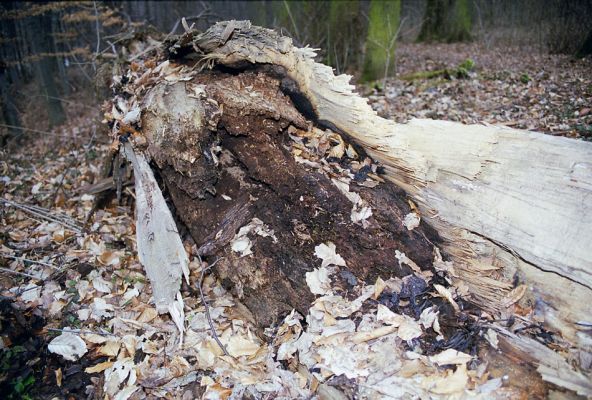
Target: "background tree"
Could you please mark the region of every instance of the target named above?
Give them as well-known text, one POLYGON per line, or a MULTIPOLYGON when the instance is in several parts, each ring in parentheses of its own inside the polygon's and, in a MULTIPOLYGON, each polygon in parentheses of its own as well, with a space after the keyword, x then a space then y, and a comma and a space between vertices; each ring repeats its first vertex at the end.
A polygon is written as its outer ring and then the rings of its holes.
POLYGON ((363 75, 363 80, 370 81, 389 76, 394 74, 395 64, 394 64, 396 40, 399 32, 400 21, 401 0, 395 0, 389 1, 373 0, 370 3, 370 8, 368 18, 368 32, 366 42, 366 51, 363 75))
POLYGON ((61 94, 55 79, 58 75, 58 67, 56 53, 52 40, 53 36, 52 19, 50 15, 45 13, 39 15, 33 16, 28 19, 28 27, 27 31, 31 48, 32 60, 33 60, 37 81, 41 83, 40 89, 40 93, 45 99, 47 105, 49 128, 63 124, 66 118, 60 97, 61 94), (45 34, 38 34, 43 31, 45 34))
POLYGON ((424 19, 418 39, 420 41, 433 41, 452 42, 467 41, 471 39, 472 20, 468 0, 427 0, 424 19))

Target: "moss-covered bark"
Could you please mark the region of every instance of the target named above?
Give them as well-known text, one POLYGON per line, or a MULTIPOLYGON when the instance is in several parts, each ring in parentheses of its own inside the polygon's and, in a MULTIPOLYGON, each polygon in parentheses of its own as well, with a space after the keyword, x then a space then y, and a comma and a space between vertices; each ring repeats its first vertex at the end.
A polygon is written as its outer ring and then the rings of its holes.
POLYGON ((325 47, 326 51, 326 62, 330 65, 336 68, 337 72, 359 73, 363 67, 365 39, 367 30, 367 24, 363 15, 362 8, 365 6, 364 1, 354 0, 331 0, 329 4, 326 36, 327 40, 325 47))
POLYGON ((376 80, 394 74, 395 45, 399 24, 401 4, 400 0, 383 1, 381 0, 371 0, 369 14, 369 23, 366 41, 366 49, 363 76, 363 80, 368 81, 376 80))
POLYGON ((428 0, 421 30, 417 41, 431 42, 429 41, 452 42, 467 41, 471 39, 472 20, 470 6, 468 0, 428 0))

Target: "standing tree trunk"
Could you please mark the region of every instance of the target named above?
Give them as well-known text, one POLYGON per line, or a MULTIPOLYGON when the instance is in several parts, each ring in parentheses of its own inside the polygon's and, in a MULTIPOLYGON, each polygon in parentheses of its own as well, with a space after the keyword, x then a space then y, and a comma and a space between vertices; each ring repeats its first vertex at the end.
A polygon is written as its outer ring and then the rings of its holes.
POLYGON ((46 99, 47 108, 50 128, 64 123, 66 118, 60 99, 58 88, 54 78, 57 74, 57 61, 52 43, 52 39, 51 35, 52 29, 52 21, 50 16, 46 15, 31 17, 31 28, 30 32, 33 57, 38 58, 35 69, 36 69, 37 80, 41 85, 41 93, 46 99))
POLYGON ((364 58, 364 38, 365 40, 368 25, 364 19, 363 14, 367 2, 356 0, 341 1, 335 0, 331 0, 329 4, 327 30, 327 40, 326 47, 327 55, 326 60, 328 64, 336 68, 338 73, 348 73, 352 74, 360 72, 363 66, 364 58))
POLYGON ((454 42, 467 41, 471 39, 471 33, 472 23, 470 10, 468 0, 428 0, 427 2, 424 20, 420 33, 418 37, 418 41, 431 42, 429 41, 454 42))
POLYGON ((363 77, 364 81, 370 81, 385 78, 394 74, 395 68, 395 53, 396 37, 398 33, 401 4, 400 0, 386 1, 372 0, 370 4, 368 32, 366 42, 366 50, 363 77))
POLYGON ((586 39, 576 54, 576 57, 581 58, 582 58, 588 55, 592 54, 592 29, 591 29, 588 34, 586 39))
MULTIPOLYGON (((14 83, 11 78, 9 68, 11 67, 6 67, 0 66, 0 98, 3 120, 5 124, 10 126, 7 128, 9 136, 15 137, 22 133, 19 129, 21 125, 19 115, 14 102, 14 97, 12 96, 11 89, 14 83)), ((1 138, 0 143, 3 146, 5 142, 4 138, 1 138)))
MULTIPOLYGON (((21 124, 13 93, 18 80, 17 62, 18 58, 17 48, 18 44, 15 24, 14 20, 7 19, 3 21, 0 27, 0 31, 4 40, 0 47, 0 97, 2 116, 4 124, 13 126, 7 128, 9 136, 16 136, 23 132, 19 129, 21 124)), ((5 2, 0 9, 5 10, 10 10, 14 8, 13 2, 5 2)), ((3 138, 0 142, 4 142, 3 138)))

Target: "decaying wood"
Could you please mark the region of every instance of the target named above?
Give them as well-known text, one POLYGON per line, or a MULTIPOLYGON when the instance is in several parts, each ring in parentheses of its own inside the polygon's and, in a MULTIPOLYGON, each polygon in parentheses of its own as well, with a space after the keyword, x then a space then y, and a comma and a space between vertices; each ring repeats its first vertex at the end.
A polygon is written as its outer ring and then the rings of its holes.
POLYGON ((133 166, 135 179, 137 250, 139 259, 146 271, 152 287, 154 302, 159 313, 169 313, 182 334, 184 330, 183 302, 179 294, 182 275, 188 282, 189 276, 189 261, 170 211, 158 186, 151 169, 142 154, 136 154, 128 141, 123 148, 126 156, 133 166))
MULTIPOLYGON (((334 76, 331 68, 314 62, 314 50, 293 47, 290 39, 270 31, 237 21, 217 24, 205 33, 189 32, 167 46, 170 57, 222 65, 240 72, 261 65, 280 82, 279 92, 257 98, 262 103, 287 94, 305 117, 348 136, 385 167, 385 177, 405 190, 420 208, 423 218, 441 235, 443 250, 453 261, 452 275, 458 284, 467 286, 475 303, 497 315, 507 315, 517 301, 534 308, 536 318, 578 348, 590 351, 590 332, 580 328, 590 321, 589 304, 592 299, 592 209, 587 199, 592 191, 592 144, 506 128, 424 120, 399 124, 379 118, 363 99, 355 94, 347 76, 334 76)), ((175 116, 142 120, 154 136, 149 142, 177 206, 201 197, 205 206, 198 210, 182 206, 182 215, 199 244, 208 243, 208 252, 214 252, 229 240, 215 241, 258 217, 271 224, 276 236, 291 231, 295 236, 279 240, 295 240, 297 229, 286 216, 293 216, 289 205, 308 197, 340 217, 337 226, 345 221, 344 197, 322 178, 310 176, 282 152, 282 139, 273 133, 289 124, 300 126, 303 122, 293 115, 276 114, 284 108, 269 104, 276 113, 262 118, 271 124, 271 130, 259 125, 257 134, 244 131, 254 121, 248 112, 230 116, 225 125, 217 113, 221 104, 237 111, 253 102, 248 96, 252 88, 239 87, 232 94, 222 88, 233 87, 213 79, 200 88, 174 86, 159 94, 146 102, 153 115, 163 114, 180 94, 187 109, 175 116), (192 122, 196 131, 207 132, 204 121, 223 123, 226 133, 220 137, 183 137, 183 132, 161 137, 162 126, 173 127, 192 122), (207 193, 215 190, 220 179, 233 189, 225 194, 235 200, 234 205, 207 200, 207 193), (229 153, 219 154, 224 171, 218 176, 210 167, 214 160, 205 161, 220 142, 229 153), (258 186, 248 197, 241 197, 242 189, 256 181, 258 186), (287 207, 281 209, 267 208, 279 196, 287 207), (199 140, 199 158, 185 139, 199 140), (214 103, 197 100, 202 89, 214 103), (168 147, 184 150, 174 157, 166 152, 168 147), (274 175, 272 168, 281 168, 282 179, 274 175), (305 188, 290 182, 314 182, 305 188), (184 139, 170 145, 175 136, 184 139), (205 227, 218 227, 216 234, 205 227)), ((257 239, 266 244, 255 248, 259 259, 270 260, 262 265, 252 265, 230 252, 218 271, 248 296, 262 296, 247 306, 269 316, 307 301, 292 291, 293 274, 281 267, 288 257, 292 261, 291 272, 314 261, 304 254, 285 254, 268 237, 257 239), (259 282, 261 272, 274 270, 288 284, 267 291, 270 281, 259 282), (282 292, 286 303, 271 295, 282 292), (257 295, 244 289, 257 288, 257 295)), ((338 249, 365 278, 370 270, 380 271, 382 242, 365 243, 354 227, 346 225, 343 231, 321 232, 314 239, 337 241, 338 249), (360 258, 347 242, 368 250, 360 258)), ((382 208, 374 204, 376 210, 388 210, 374 238, 389 234, 389 226, 408 211, 392 189, 377 190, 367 200, 384 202, 382 208)), ((313 211, 299 216, 309 230, 321 225, 313 211)), ((409 249, 409 256, 421 265, 431 265, 422 249, 409 249)), ((541 373, 556 384, 562 379, 546 370, 541 373)), ((572 371, 577 383, 581 373, 572 371)), ((414 237, 414 243, 426 243, 414 237)), ((561 368, 544 364, 546 368, 561 368)))
POLYGON ((359 279, 374 281, 378 275, 403 277, 412 273, 412 269, 396 260, 397 251, 406 255, 424 269, 432 268, 433 244, 439 238, 426 224, 409 231, 402 222, 411 210, 403 192, 390 183, 371 188, 351 184, 350 190, 366 201, 373 213, 366 226, 352 221, 352 203, 328 176, 297 163, 290 151, 288 128, 308 129, 308 123, 281 90, 281 80, 262 72, 245 72, 237 76, 223 72, 204 72, 188 83, 159 83, 147 92, 142 105, 142 128, 149 144, 147 149, 165 182, 179 216, 188 228, 198 246, 200 255, 221 257, 215 270, 253 314, 259 326, 263 328, 277 322, 293 309, 306 313, 314 297, 307 285, 304 275, 322 264, 315 254, 315 247, 323 243, 334 243, 338 252, 346 261, 346 271, 359 279), (245 238, 251 246, 252 258, 230 245, 241 229, 252 230, 245 238))

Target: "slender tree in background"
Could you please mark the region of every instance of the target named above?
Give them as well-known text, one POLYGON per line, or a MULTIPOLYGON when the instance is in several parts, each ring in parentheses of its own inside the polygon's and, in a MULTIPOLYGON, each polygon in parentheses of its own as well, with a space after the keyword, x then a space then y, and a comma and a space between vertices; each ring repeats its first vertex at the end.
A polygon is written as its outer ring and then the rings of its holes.
POLYGON ((365 16, 367 13, 367 2, 358 0, 349 0, 345 1, 335 0, 331 0, 329 4, 327 27, 326 54, 326 62, 330 65, 336 68, 338 73, 348 72, 352 74, 358 72, 362 69, 364 60, 364 48, 368 25, 365 16))
POLYGON ((400 0, 383 1, 381 0, 371 0, 368 18, 368 31, 366 41, 366 50, 364 66, 362 77, 366 81, 371 81, 383 78, 394 74, 395 66, 395 52, 396 40, 399 29, 401 4, 400 0))
POLYGON ((468 0, 427 0, 426 9, 422 26, 420 33, 418 37, 418 41, 423 41, 458 42, 471 40, 472 19, 468 0))
POLYGON ((577 57, 581 58, 586 56, 592 54, 592 30, 590 30, 585 41, 576 54, 577 57))
POLYGON ((38 60, 35 67, 38 81, 42 83, 41 90, 41 94, 46 99, 50 128, 61 124, 65 122, 66 117, 60 99, 60 95, 57 84, 54 78, 57 74, 58 69, 57 62, 57 58, 52 55, 56 53, 52 42, 52 26, 51 15, 43 14, 29 18, 30 28, 32 53, 36 55, 38 60))
MULTIPOLYGON (((17 68, 17 64, 10 61, 17 59, 17 46, 14 45, 15 39, 15 28, 14 21, 3 21, 0 25, 0 29, 2 40, 2 46, 0 46, 0 102, 3 119, 6 125, 10 125, 7 129, 9 135, 14 137, 21 133, 21 124, 18 111, 15 102, 15 90, 19 81, 19 72, 17 68)), ((10 10, 12 5, 8 2, 3 4, 3 8, 10 10)))

